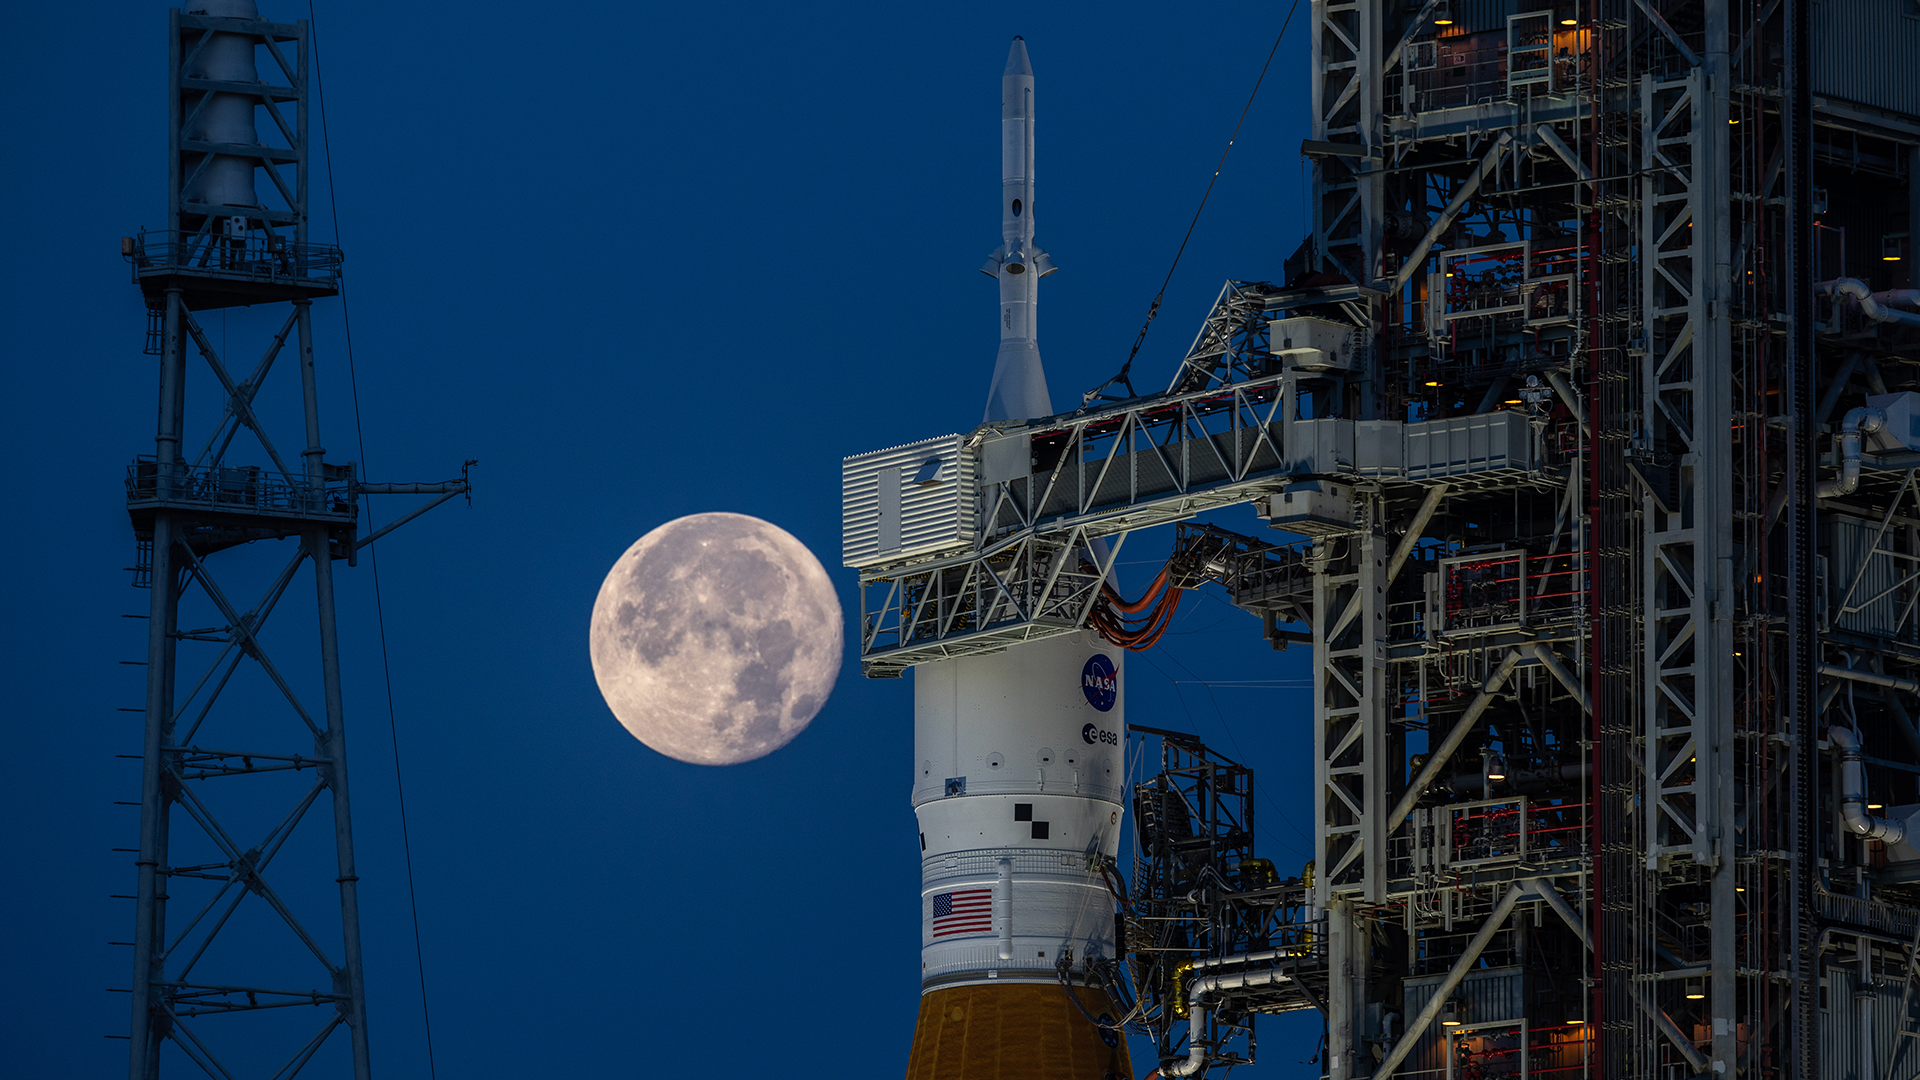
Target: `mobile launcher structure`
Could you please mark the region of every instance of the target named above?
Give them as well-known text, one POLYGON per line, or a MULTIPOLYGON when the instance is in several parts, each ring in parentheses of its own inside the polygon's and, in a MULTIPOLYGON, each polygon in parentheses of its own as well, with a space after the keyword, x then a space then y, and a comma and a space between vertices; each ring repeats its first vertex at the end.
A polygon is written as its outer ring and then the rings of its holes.
POLYGON ((137 550, 133 584, 144 591, 146 640, 144 706, 139 755, 139 821, 134 865, 132 964, 129 1077, 141 1080, 183 1067, 212 1076, 294 1076, 311 1064, 362 1080, 372 1074, 333 574, 395 528, 468 490, 467 478, 435 483, 369 483, 323 448, 319 388, 324 373, 341 371, 315 352, 312 305, 340 294, 342 253, 309 236, 310 31, 307 23, 265 20, 251 0, 198 0, 168 17, 168 178, 165 226, 122 239, 121 248, 148 308, 145 354, 157 360, 159 392, 154 451, 129 463, 123 485, 137 550), (281 312, 250 368, 234 366, 225 339, 202 320, 238 306, 281 312), (374 494, 433 495, 378 528, 363 528, 362 498, 374 494), (302 578, 311 581, 311 608, 300 601, 302 578))
MULTIPOLYGON (((1909 236, 1920 196, 1920 84, 1897 75, 1920 49, 1920 13, 1898 1, 1313 2, 1313 230, 1278 282, 1229 281, 1165 390, 1033 419, 1000 421, 847 462, 847 561, 861 570, 860 651, 870 678, 918 668, 917 704, 977 666, 1064 641, 1045 687, 1148 637, 1159 599, 1129 605, 1107 583, 1118 548, 1137 530, 1176 525, 1163 591, 1215 586, 1261 618, 1270 641, 1313 649, 1316 850, 1311 872, 1284 879, 1252 853, 1247 773, 1183 737, 1162 736, 1165 772, 1128 792, 1138 855, 1129 868, 1076 834, 1047 875, 1107 886, 1121 930, 1006 943, 989 955, 929 952, 929 988, 1055 977, 1108 1029, 1128 1025, 1156 1039, 1163 1075, 1190 1075, 1252 1059, 1255 1016, 1300 1007, 1325 1013, 1327 1076, 1904 1077, 1920 1068, 1914 988, 1920 932, 1920 615, 1920 293, 1909 236), (1241 537, 1187 519, 1238 503, 1287 536, 1241 537)), ((919 809, 968 800, 1002 774, 1053 791, 1103 783, 1062 763, 1051 732, 1003 747, 958 737, 917 764, 919 809)), ((999 838, 977 859, 927 835, 929 897, 982 888, 1018 927, 1030 868, 999 838)))

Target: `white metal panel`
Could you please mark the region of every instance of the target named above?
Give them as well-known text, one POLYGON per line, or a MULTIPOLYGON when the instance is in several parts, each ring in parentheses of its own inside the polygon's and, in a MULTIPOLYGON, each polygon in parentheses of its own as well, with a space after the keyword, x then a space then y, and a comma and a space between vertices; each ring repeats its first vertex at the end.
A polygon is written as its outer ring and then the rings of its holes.
POLYGON ((955 434, 849 457, 843 461, 843 564, 859 568, 876 562, 960 550, 972 544, 978 526, 977 459, 965 447, 965 436, 955 434), (914 481, 935 460, 931 478, 923 483, 914 481))
POLYGON ((1531 459, 1531 434, 1526 417, 1514 412, 1502 411, 1492 413, 1409 423, 1405 428, 1405 458, 1407 479, 1415 481, 1505 470, 1530 471, 1534 465, 1531 459))

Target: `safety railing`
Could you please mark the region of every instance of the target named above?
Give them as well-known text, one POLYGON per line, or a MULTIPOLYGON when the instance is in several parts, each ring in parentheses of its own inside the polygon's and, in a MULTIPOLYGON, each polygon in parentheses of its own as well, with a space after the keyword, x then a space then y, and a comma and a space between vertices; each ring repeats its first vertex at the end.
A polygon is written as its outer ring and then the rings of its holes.
POLYGON ((1418 876, 1443 876, 1457 871, 1579 858, 1585 852, 1583 803, 1572 801, 1533 801, 1523 795, 1416 809, 1409 819, 1409 827, 1389 845, 1396 872, 1418 876))
POLYGON ((343 256, 339 248, 329 244, 297 243, 275 233, 262 230, 247 230, 234 235, 223 230, 204 229, 196 233, 146 230, 123 243, 123 255, 132 266, 134 283, 145 277, 185 272, 274 283, 337 288, 343 256))
POLYGON ((164 471, 152 457, 140 457, 127 467, 126 485, 129 504, 149 503, 196 506, 234 513, 352 519, 356 512, 351 472, 340 466, 322 482, 313 482, 304 477, 287 478, 254 466, 213 466, 191 467, 179 463, 164 471))

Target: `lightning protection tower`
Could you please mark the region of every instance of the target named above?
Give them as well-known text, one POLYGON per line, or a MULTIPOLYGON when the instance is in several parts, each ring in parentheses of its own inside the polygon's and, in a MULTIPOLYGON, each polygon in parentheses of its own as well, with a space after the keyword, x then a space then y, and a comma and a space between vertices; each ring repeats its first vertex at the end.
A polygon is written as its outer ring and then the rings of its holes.
POLYGON ((234 1076, 228 1060, 266 1054, 266 1076, 294 1076, 345 1026, 356 1079, 370 1074, 333 569, 396 525, 468 489, 464 479, 436 484, 365 484, 350 463, 329 463, 322 441, 311 304, 339 293, 341 253, 309 239, 309 26, 264 21, 251 0, 199 0, 169 17, 169 172, 166 228, 122 240, 149 310, 147 353, 161 359, 155 452, 136 458, 126 476, 127 503, 139 554, 135 583, 151 589, 128 1076, 151 1079, 177 1054, 212 1076, 234 1076), (285 315, 251 370, 232 368, 202 318, 223 308, 284 305, 285 315), (298 400, 305 431, 275 437, 270 377, 289 338, 296 342, 299 390, 279 398, 289 419, 298 400), (359 496, 378 492, 439 495, 371 535, 359 535, 359 496), (301 626, 292 614, 303 571, 311 576, 314 622, 301 626), (250 547, 280 548, 271 568, 227 553, 250 547), (188 352, 199 352, 210 379, 190 380, 188 352), (250 570, 262 580, 256 597, 239 592, 250 570))

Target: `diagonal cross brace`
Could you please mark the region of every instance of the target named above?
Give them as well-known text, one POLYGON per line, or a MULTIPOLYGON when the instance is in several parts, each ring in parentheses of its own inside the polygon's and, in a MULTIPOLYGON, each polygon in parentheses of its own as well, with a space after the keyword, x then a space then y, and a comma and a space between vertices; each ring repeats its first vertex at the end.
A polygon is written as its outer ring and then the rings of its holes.
POLYGON ((253 431, 274 464, 290 487, 303 486, 294 480, 294 476, 280 456, 251 407, 251 394, 244 393, 233 380, 198 324, 183 307, 181 311, 181 321, 192 337, 229 396, 229 406, 240 421, 253 431))
POLYGON ((316 737, 324 732, 313 720, 287 681, 279 672, 265 652, 250 625, 225 597, 207 572, 203 562, 187 543, 179 543, 178 548, 186 554, 191 572, 233 627, 233 633, 240 638, 242 647, 257 661, 286 698, 297 714, 316 737))

